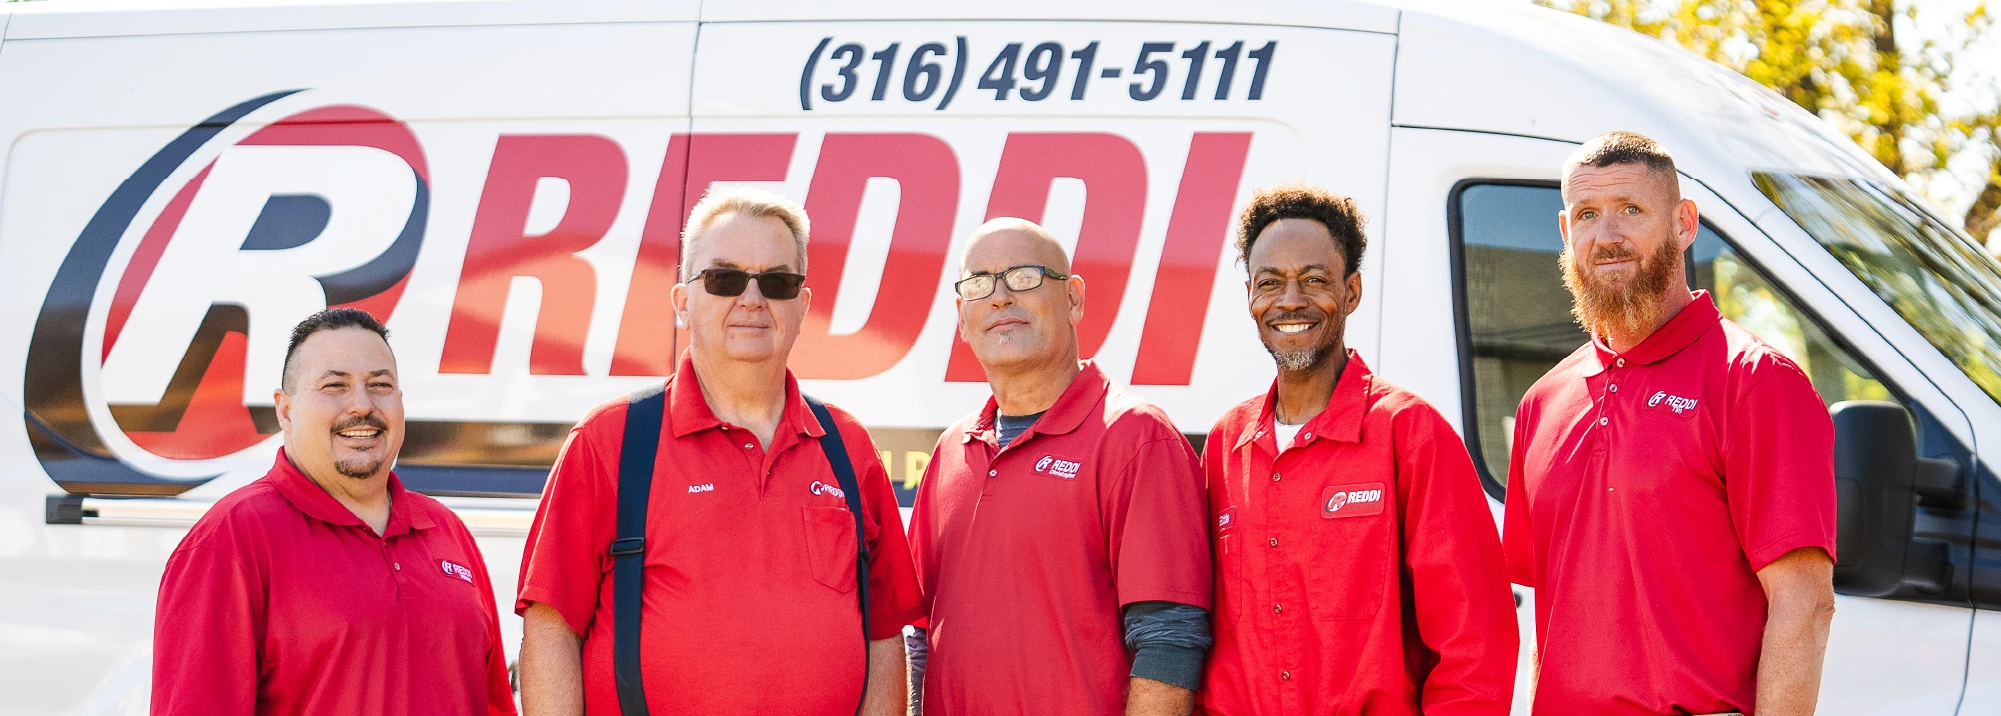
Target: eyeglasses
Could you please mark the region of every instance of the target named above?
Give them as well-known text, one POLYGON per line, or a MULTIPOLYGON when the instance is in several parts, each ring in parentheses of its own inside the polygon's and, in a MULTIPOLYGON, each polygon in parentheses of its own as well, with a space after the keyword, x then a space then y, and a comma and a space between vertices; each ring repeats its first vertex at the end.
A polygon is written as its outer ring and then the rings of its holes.
POLYGON ((693 277, 700 280, 706 293, 721 297, 737 297, 744 293, 752 279, 756 280, 760 294, 767 299, 780 300, 790 300, 798 297, 806 277, 802 274, 776 271, 752 273, 736 269, 720 268, 711 268, 699 272, 693 277))
POLYGON ((997 285, 1004 283, 1011 292, 1022 292, 1036 289, 1043 284, 1045 277, 1061 281, 1069 280, 1070 276, 1056 272, 1044 266, 1030 265, 1010 268, 998 274, 984 273, 973 274, 955 283, 955 291, 962 300, 971 301, 986 299, 995 292, 997 285))

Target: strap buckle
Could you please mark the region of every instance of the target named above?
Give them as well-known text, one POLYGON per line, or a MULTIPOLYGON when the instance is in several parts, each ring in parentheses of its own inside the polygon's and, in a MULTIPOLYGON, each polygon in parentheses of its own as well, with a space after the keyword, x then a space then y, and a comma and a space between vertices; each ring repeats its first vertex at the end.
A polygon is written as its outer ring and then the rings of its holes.
POLYGON ((641 537, 634 537, 615 540, 610 547, 610 554, 615 557, 643 553, 645 548, 645 540, 641 537))

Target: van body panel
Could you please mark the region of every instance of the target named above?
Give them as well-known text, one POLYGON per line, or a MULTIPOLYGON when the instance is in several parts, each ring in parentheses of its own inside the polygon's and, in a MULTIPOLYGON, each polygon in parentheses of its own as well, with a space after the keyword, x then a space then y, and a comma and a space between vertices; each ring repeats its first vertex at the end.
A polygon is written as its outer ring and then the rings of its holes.
POLYGON ((1674 148, 1678 163, 1692 169, 1706 166, 1783 168, 1816 173, 1889 178, 1889 172, 1800 108, 1743 77, 1659 41, 1582 17, 1523 4, 1501 3, 1466 4, 1450 0, 1420 0, 1408 6, 1401 23, 1396 124, 1466 129, 1580 142, 1614 127, 1644 133, 1674 148))
POLYGON ((1959 707, 1959 714, 1974 714, 2001 713, 2001 611, 1982 609, 1975 613, 1967 670, 1968 680, 1963 701, 1959 707))
POLYGON ((22 19, 6 31, 14 39, 37 39, 122 36, 369 29, 632 22, 695 22, 700 4, 695 0, 632 3, 597 0, 551 3, 528 0, 474 0, 467 2, 392 2, 328 3, 312 0, 273 3, 220 0, 209 2, 159 3, 124 0, 78 4, 19 5, 8 9, 22 19))
POLYGON ((1395 34, 1400 2, 1393 0, 1335 0, 1328 2, 1297 0, 1243 4, 1225 4, 1178 0, 1163 3, 1138 0, 1118 0, 1102 3, 1077 3, 1060 0, 1033 0, 1009 4, 1004 11, 977 4, 937 3, 914 0, 818 2, 807 0, 732 0, 702 4, 702 22, 825 21, 893 21, 915 19, 957 22, 999 20, 1095 21, 1114 22, 1123 21, 1265 25, 1351 30, 1395 34))

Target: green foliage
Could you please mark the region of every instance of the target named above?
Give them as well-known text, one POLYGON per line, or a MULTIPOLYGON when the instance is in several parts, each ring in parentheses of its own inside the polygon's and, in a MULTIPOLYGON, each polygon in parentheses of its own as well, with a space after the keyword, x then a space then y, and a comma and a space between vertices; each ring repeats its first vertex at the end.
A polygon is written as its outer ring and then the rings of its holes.
POLYGON ((1541 4, 1597 19, 1671 42, 1748 76, 1836 125, 1886 166, 1922 187, 1947 173, 1947 162, 1967 151, 1985 160, 1989 174, 1962 220, 1965 230, 1983 240, 2001 223, 2001 99, 1992 88, 1974 88, 1987 105, 1959 113, 1942 110, 1940 98, 1961 87, 1954 86, 1954 66, 1972 60, 1965 51, 1991 30, 1992 20, 1985 3, 1949 24, 1946 38, 1909 38, 1919 10, 1905 0, 1539 0, 1541 4))

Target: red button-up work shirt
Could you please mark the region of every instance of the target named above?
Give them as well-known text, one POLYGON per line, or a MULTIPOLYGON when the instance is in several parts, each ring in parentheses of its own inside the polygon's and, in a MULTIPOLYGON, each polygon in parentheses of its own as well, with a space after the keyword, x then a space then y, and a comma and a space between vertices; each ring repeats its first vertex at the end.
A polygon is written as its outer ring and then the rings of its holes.
POLYGON ((1632 715, 1752 711, 1767 602, 1755 572, 1795 548, 1818 547, 1834 555, 1835 515, 1831 420, 1809 379, 1792 361, 1720 314, 1706 292, 1696 292, 1694 301, 1638 346, 1621 355, 1594 340, 1566 359, 1530 388, 1517 413, 1504 529, 1506 554, 1514 581, 1536 589, 1536 622, 1541 668, 1534 713, 1632 715))
POLYGON ((271 472, 220 500, 191 529, 167 563, 156 611, 151 713, 196 716, 267 714, 494 715, 515 713, 492 589, 479 549, 459 518, 432 498, 405 490, 396 476, 389 475, 390 517, 381 536, 291 464, 282 449, 271 472))
MULTIPOLYGON (((667 403, 649 498, 640 664, 647 700, 653 714, 751 713, 852 715, 863 690, 865 655, 857 597, 855 524, 818 437, 824 434, 788 371, 784 412, 768 450, 750 431, 721 422, 706 403, 689 357, 666 383, 667 403)), ((627 402, 621 398, 598 408, 573 429, 553 471, 525 548, 517 614, 534 602, 552 606, 585 641, 582 654, 586 713, 619 713, 613 667, 613 561, 608 549, 616 534, 618 472, 627 402)), ((871 640, 893 637, 919 616, 917 587, 894 492, 867 431, 846 412, 829 406, 859 479, 870 557, 871 640)))
POLYGON ((1033 424, 1001 450, 994 435, 995 402, 944 431, 920 487, 913 514, 912 540, 929 614, 929 656, 924 685, 924 711, 933 716, 972 714, 1123 714, 1132 661, 1124 645, 1122 607, 1139 601, 1165 601, 1209 607, 1212 564, 1205 535, 1206 501, 1196 455, 1162 411, 1113 383, 1088 360, 1062 397, 1033 424))
POLYGON ((1352 350, 1325 410, 1302 426, 1290 448, 1279 453, 1273 433, 1276 390, 1238 405, 1219 419, 1206 442, 1203 463, 1210 489, 1218 579, 1215 647, 1210 655, 1201 703, 1211 716, 1282 715, 1507 714, 1520 644, 1512 599, 1492 513, 1464 445, 1442 415, 1414 394, 1376 378, 1352 350))

